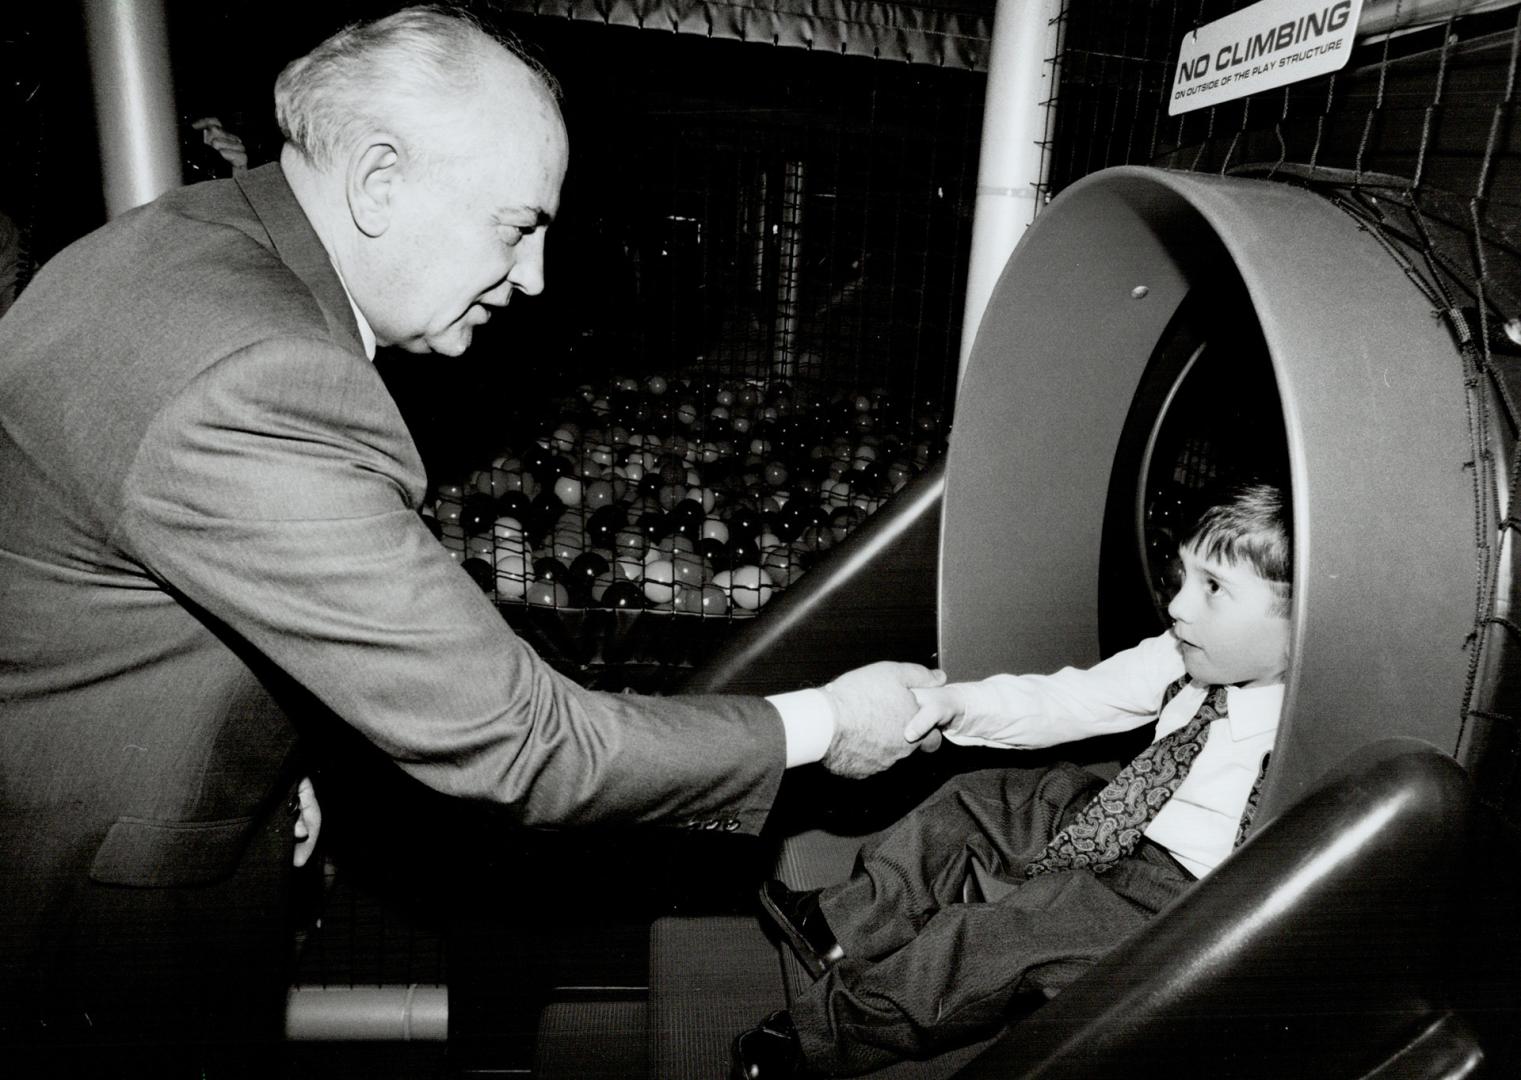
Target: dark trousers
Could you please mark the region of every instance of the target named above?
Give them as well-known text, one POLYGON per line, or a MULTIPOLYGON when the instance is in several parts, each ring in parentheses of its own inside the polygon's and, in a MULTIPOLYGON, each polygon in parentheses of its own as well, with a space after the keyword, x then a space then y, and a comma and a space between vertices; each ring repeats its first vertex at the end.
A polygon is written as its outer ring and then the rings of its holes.
POLYGON ((7 1010, 0 1028, 0 1074, 53 1079, 266 1080, 283 1075, 283 1008, 292 955, 286 900, 291 873, 292 821, 282 805, 257 827, 237 870, 228 878, 201 886, 134 888, 86 880, 62 889, 25 966, 6 964, 0 996, 7 1010))
POLYGON ((823 892, 821 908, 847 956, 792 1002, 792 1015, 809 1068, 820 1073, 852 1075, 971 1042, 997 1031, 1023 994, 1042 1000, 1064 987, 1188 886, 1193 879, 1159 848, 1149 843, 1102 875, 1085 870, 1024 877, 1023 867, 1103 787, 1103 780, 1073 765, 1046 769, 988 770, 955 778, 861 852, 850 879, 823 892), (983 882, 984 902, 964 902, 967 879, 983 882))

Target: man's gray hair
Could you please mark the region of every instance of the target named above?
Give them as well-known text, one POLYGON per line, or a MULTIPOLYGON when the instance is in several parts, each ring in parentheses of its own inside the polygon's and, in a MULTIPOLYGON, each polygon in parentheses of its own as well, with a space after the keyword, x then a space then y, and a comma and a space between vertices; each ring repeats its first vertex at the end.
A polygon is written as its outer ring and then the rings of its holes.
POLYGON ((410 7, 378 20, 347 26, 286 67, 277 78, 274 90, 276 117, 283 136, 316 166, 331 166, 367 131, 400 126, 405 134, 407 115, 425 118, 431 103, 463 101, 480 86, 480 60, 493 43, 524 63, 546 94, 558 103, 560 90, 552 75, 511 36, 489 29, 464 11, 437 5, 410 7))

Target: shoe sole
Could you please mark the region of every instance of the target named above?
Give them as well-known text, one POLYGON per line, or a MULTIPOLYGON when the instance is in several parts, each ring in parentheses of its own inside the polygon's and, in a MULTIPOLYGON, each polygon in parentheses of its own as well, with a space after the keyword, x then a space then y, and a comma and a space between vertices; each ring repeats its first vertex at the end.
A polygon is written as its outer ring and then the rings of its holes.
POLYGON ((822 977, 832 966, 844 958, 844 948, 837 943, 823 958, 811 947, 801 933, 776 905, 766 890, 759 891, 759 898, 773 925, 782 933, 798 960, 815 980, 822 977))

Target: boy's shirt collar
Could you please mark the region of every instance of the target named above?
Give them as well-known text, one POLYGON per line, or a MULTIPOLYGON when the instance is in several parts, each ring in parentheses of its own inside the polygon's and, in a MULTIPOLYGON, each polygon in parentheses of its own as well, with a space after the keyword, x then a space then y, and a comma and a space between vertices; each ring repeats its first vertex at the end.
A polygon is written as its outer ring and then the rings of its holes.
MULTIPOLYGON (((1232 740, 1239 742, 1274 731, 1280 721, 1284 690, 1282 682, 1266 686, 1250 687, 1227 687, 1226 718, 1232 740)), ((1190 688, 1198 691, 1201 701, 1208 688, 1191 681, 1190 688)))

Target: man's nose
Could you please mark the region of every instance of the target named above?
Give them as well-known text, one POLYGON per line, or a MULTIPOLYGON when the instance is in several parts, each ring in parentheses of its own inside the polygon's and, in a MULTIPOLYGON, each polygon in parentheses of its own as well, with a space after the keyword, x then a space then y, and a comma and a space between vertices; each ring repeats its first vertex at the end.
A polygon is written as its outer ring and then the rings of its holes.
POLYGON ((539 295, 544 290, 544 230, 540 229, 524 238, 517 247, 517 258, 505 280, 518 290, 530 296, 539 295))

